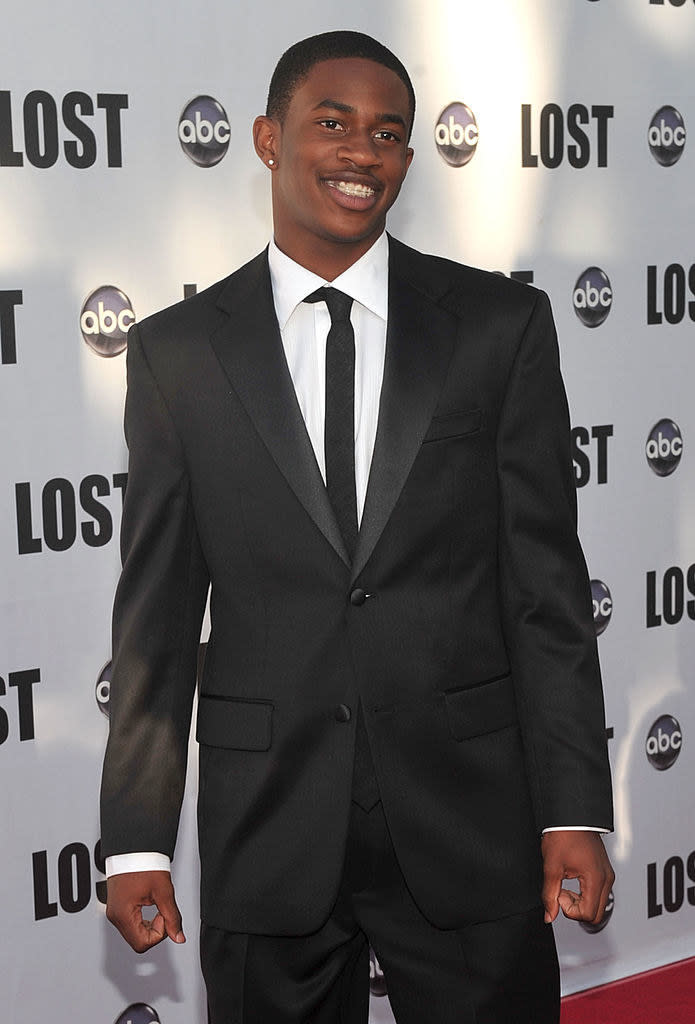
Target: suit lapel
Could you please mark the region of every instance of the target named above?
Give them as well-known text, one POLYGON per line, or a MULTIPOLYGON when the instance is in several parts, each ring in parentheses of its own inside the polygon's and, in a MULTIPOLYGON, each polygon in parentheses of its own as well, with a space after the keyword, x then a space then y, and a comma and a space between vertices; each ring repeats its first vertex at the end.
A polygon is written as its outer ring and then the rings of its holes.
MULTIPOLYGON (((389 312, 384 373, 375 446, 352 572, 353 580, 362 571, 391 515, 430 422, 443 385, 453 349, 457 319, 437 302, 442 284, 429 274, 422 257, 390 238, 389 283, 389 312)), ((346 566, 350 564, 303 419, 285 357, 274 308, 266 250, 230 278, 217 303, 230 317, 211 337, 211 343, 237 395, 283 476, 305 509, 346 566)))
POLYGON ((279 469, 310 516, 343 561, 349 566, 349 558, 333 512, 305 425, 285 358, 273 302, 266 250, 234 276, 220 294, 217 304, 229 314, 229 320, 211 336, 211 343, 236 393, 279 469))
POLYGON ((441 391, 453 350, 457 319, 436 302, 415 273, 407 273, 409 257, 422 258, 391 238, 389 272, 389 308, 385 364, 377 432, 364 509, 353 567, 353 580, 357 577, 367 562, 393 510, 429 425, 441 391))

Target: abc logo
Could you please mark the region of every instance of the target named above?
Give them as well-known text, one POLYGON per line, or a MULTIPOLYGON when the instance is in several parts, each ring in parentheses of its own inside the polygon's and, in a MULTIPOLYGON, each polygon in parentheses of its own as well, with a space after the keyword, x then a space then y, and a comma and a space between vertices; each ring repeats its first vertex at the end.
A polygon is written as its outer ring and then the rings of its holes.
POLYGON ((128 1007, 117 1019, 113 1024, 160 1024, 159 1017, 156 1011, 148 1005, 143 1003, 136 1003, 128 1007))
POLYGON ((677 424, 669 419, 662 419, 651 430, 646 443, 646 455, 649 466, 657 475, 662 477, 667 476, 674 472, 679 465, 683 451, 683 443, 681 433, 677 424))
POLYGON ((594 328, 602 324, 606 320, 611 309, 613 294, 609 279, 605 272, 597 267, 593 266, 586 269, 578 278, 573 293, 573 301, 575 312, 583 324, 588 327, 594 328))
POLYGON ((438 150, 443 159, 451 166, 460 167, 468 163, 474 155, 478 144, 479 132, 475 117, 469 107, 459 101, 447 106, 441 113, 435 128, 435 139, 438 150))
POLYGON ((109 358, 119 354, 126 348, 128 328, 136 321, 130 300, 125 293, 115 286, 108 285, 99 287, 88 296, 83 305, 80 318, 80 325, 83 339, 98 355, 109 358))
POLYGON ((591 587, 594 623, 597 637, 604 632, 608 625, 612 616, 613 604, 611 594, 606 584, 599 580, 591 580, 591 587))
POLYGON ((369 953, 370 989, 371 994, 376 997, 383 997, 387 995, 387 988, 385 978, 380 966, 374 950, 370 947, 369 953))
POLYGON ((673 106, 667 105, 660 108, 654 115, 650 123, 648 134, 648 140, 650 151, 657 162, 663 166, 671 166, 679 160, 683 152, 686 140, 686 130, 682 116, 673 106))
POLYGON ((596 934, 602 931, 608 924, 612 916, 615 902, 614 893, 611 891, 608 897, 603 918, 597 925, 589 922, 580 922, 582 929, 590 934, 596 934))
POLYGON ((674 764, 680 753, 682 745, 682 733, 678 722, 672 715, 662 715, 654 723, 649 731, 646 742, 646 754, 650 763, 656 770, 663 771, 668 769, 674 764))
POLYGON ((97 703, 101 711, 108 717, 110 713, 110 689, 112 664, 110 660, 103 668, 98 678, 95 690, 95 695, 97 703))
POLYGON ((195 164, 202 167, 213 167, 222 160, 228 149, 231 131, 229 122, 225 111, 221 104, 211 96, 201 95, 190 101, 184 109, 179 119, 178 134, 182 149, 195 164))

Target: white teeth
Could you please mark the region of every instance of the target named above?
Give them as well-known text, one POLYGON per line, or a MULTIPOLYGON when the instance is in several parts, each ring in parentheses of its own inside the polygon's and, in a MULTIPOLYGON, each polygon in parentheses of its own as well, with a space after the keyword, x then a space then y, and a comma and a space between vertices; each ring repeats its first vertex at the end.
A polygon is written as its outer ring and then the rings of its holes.
POLYGON ((375 194, 375 190, 369 186, 357 182, 337 181, 332 181, 330 184, 347 196, 360 197, 370 197, 375 194))

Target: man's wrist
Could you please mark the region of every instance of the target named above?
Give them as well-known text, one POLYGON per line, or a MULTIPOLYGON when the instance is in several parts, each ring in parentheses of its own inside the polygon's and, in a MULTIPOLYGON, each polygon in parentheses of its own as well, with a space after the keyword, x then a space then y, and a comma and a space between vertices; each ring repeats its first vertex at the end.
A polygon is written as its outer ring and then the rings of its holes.
POLYGON ((155 852, 137 852, 109 856, 105 860, 105 871, 107 878, 117 874, 144 871, 162 870, 170 872, 171 862, 169 856, 155 852))
POLYGON ((568 825, 566 826, 552 826, 543 829, 541 834, 543 835, 550 832, 563 831, 589 831, 607 835, 611 831, 603 827, 579 825, 568 825))

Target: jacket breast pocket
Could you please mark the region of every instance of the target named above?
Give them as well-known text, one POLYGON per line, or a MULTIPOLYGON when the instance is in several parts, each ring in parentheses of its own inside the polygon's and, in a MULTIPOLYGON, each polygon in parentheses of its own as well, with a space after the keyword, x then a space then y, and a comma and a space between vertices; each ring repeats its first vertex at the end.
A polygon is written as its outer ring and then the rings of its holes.
POLYGON ((270 748, 272 740, 272 720, 274 707, 271 701, 232 699, 201 694, 199 701, 196 732, 196 739, 201 744, 214 747, 253 751, 265 751, 270 748))
POLYGON ((422 443, 451 440, 479 433, 481 428, 482 414, 480 408, 467 411, 454 413, 442 416, 434 416, 422 443))
POLYGON ((469 688, 458 688, 444 692, 445 704, 448 723, 451 734, 455 740, 460 741, 487 734, 518 724, 518 720, 511 676, 505 675, 469 688))

